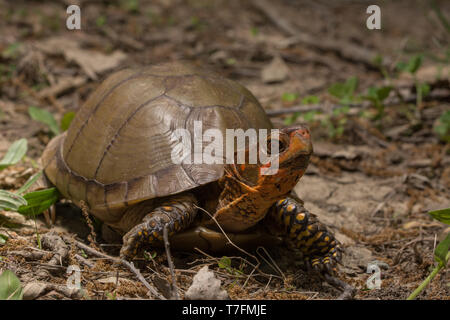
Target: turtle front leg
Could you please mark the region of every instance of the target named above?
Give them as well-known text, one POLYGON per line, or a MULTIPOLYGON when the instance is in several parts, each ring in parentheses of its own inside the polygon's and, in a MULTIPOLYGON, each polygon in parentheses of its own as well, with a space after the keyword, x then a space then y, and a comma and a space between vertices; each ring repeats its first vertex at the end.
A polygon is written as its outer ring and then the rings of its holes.
POLYGON ((305 209, 302 202, 292 197, 288 197, 279 201, 270 209, 269 218, 273 220, 278 228, 282 230, 282 235, 287 243, 291 246, 301 251, 305 257, 308 268, 312 268, 318 271, 324 271, 330 274, 334 273, 336 263, 340 261, 341 257, 341 248, 339 243, 331 232, 318 220, 316 216, 305 209))
POLYGON ((158 242, 163 241, 163 230, 167 224, 169 236, 186 228, 193 222, 197 212, 196 206, 197 202, 196 198, 189 193, 173 196, 162 202, 143 218, 141 223, 132 228, 129 232, 124 235, 123 240, 123 245, 120 252, 120 257, 127 259, 131 258, 137 255, 140 249, 154 245, 158 242))

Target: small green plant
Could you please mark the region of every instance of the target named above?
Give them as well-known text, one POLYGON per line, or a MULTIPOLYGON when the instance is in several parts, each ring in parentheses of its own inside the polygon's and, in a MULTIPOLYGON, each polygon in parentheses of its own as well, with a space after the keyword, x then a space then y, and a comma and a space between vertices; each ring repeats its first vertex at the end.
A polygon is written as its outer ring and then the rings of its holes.
POLYGON ((409 62, 399 62, 396 66, 396 70, 410 73, 414 79, 416 91, 416 107, 421 107, 423 98, 429 94, 430 88, 428 84, 421 82, 417 79, 416 74, 418 70, 421 66, 423 62, 423 54, 416 54, 407 61, 409 62))
POLYGON ((10 45, 5 49, 1 52, 1 57, 5 59, 16 59, 19 55, 22 44, 17 42, 10 45))
POLYGON ((144 258, 146 261, 150 261, 156 258, 157 254, 157 252, 156 251, 152 252, 150 252, 144 251, 143 256, 144 254, 144 258))
MULTIPOLYGON (((296 112, 291 115, 284 120, 284 124, 288 126, 291 125, 296 122, 297 119, 301 116, 302 116, 305 121, 308 122, 313 122, 315 115, 319 112, 315 111, 308 111, 307 113, 301 114, 300 112, 296 112)), ((320 98, 316 96, 312 95, 310 95, 305 97, 301 100, 301 104, 307 105, 312 104, 317 104, 320 102, 320 98)), ((298 94, 286 93, 284 93, 282 97, 282 101, 292 102, 298 99, 299 98, 298 94)))
POLYGON ((23 296, 23 291, 22 286, 20 281, 17 277, 13 272, 9 270, 5 270, 0 276, 0 300, 22 300, 23 296))
POLYGON ((101 27, 100 28, 104 26, 106 22, 106 17, 102 15, 100 16, 96 19, 96 23, 97 27, 101 27))
POLYGON ((190 20, 190 22, 191 28, 192 28, 199 31, 200 30, 201 30, 206 26, 206 22, 198 17, 196 16, 192 16, 190 20))
POLYGON ((27 140, 22 138, 14 142, 9 148, 3 159, 0 160, 0 170, 2 170, 6 168, 19 162, 27 152, 27 140))
POLYGON ((440 117, 437 124, 435 125, 434 130, 439 136, 440 139, 445 142, 450 143, 450 111, 445 111, 440 117))
POLYGON ((252 27, 250 30, 251 35, 255 37, 258 36, 259 32, 259 29, 256 27, 252 27))
POLYGON ((372 87, 368 88, 366 95, 363 95, 362 98, 371 102, 372 102, 376 109, 377 109, 377 113, 374 118, 376 120, 381 119, 384 115, 385 106, 384 105, 384 101, 389 95, 392 89, 392 86, 384 86, 382 87, 372 87))
POLYGON ((331 95, 339 99, 339 104, 345 106, 358 101, 359 99, 357 95, 355 94, 359 84, 359 81, 357 77, 352 77, 343 82, 338 82, 331 85, 328 91, 331 95))
POLYGON ((69 127, 75 115, 75 113, 71 111, 64 114, 61 120, 59 126, 52 113, 45 110, 32 106, 28 110, 29 116, 34 120, 38 121, 47 125, 51 131, 52 135, 58 135, 62 131, 66 131, 69 127))
MULTIPOLYGON (((416 298, 425 288, 434 277, 438 274, 440 270, 445 269, 450 258, 450 233, 448 233, 443 241, 440 242, 436 248, 434 254, 434 259, 437 264, 430 274, 419 286, 406 300, 412 300, 416 298)), ((450 208, 439 210, 429 212, 430 215, 435 219, 446 224, 450 224, 450 208)))
POLYGON ((71 112, 73 111, 65 113, 61 119, 60 126, 61 131, 66 131, 69 127, 75 115, 75 112, 71 112))
POLYGON ((225 256, 223 256, 218 263, 219 268, 224 269, 229 273, 233 275, 241 275, 243 274, 243 270, 240 268, 241 269, 237 269, 231 266, 231 260, 229 257, 225 256))
POLYGON ((117 300, 117 296, 116 292, 110 293, 112 292, 106 292, 106 297, 107 295, 108 300, 117 300))
POLYGON ((7 241, 9 237, 7 235, 3 234, 0 233, 0 245, 4 245, 7 241))
POLYGON ((57 135, 61 132, 60 131, 59 127, 53 115, 49 112, 43 109, 38 108, 33 106, 29 107, 28 112, 31 118, 47 125, 51 131, 53 135, 57 135))
POLYGON ((296 93, 292 93, 286 92, 282 94, 282 98, 281 96, 283 102, 292 102, 296 101, 299 97, 300 96, 296 93))
MULTIPOLYGON (((52 188, 31 192, 23 195, 31 186, 34 183, 41 177, 43 171, 40 171, 34 175, 15 193, 5 190, 0 190, 0 210, 10 210, 18 212, 26 216, 36 216, 49 208, 60 196, 56 188, 52 188)), ((0 170, 17 163, 23 158, 27 151, 27 139, 21 139, 16 141, 10 146, 5 155, 0 161, 0 170)))
POLYGON ((139 0, 121 0, 120 3, 120 7, 130 13, 138 13, 140 8, 139 5, 139 0))

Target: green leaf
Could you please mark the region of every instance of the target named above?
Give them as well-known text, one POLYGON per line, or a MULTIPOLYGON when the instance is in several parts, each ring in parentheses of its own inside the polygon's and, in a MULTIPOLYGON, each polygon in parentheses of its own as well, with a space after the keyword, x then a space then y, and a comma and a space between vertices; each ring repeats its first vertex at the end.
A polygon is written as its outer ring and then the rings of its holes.
POLYGON ((445 239, 439 243, 435 250, 434 254, 436 262, 443 265, 444 266, 446 266, 447 262, 447 255, 449 251, 450 247, 450 233, 448 233, 445 239))
POLYGON ((0 245, 4 245, 8 239, 8 236, 0 233, 0 245))
POLYGON ((311 122, 314 121, 315 116, 318 112, 313 110, 308 112, 307 112, 303 115, 303 119, 307 122, 311 122))
POLYGON ((14 142, 9 148, 2 160, 0 160, 0 170, 1 170, 7 167, 15 164, 21 160, 26 153, 27 151, 27 140, 23 138, 14 142))
POLYGON ((342 100, 349 101, 347 102, 352 102, 354 98, 354 94, 358 86, 358 82, 359 82, 357 77, 354 76, 348 79, 347 79, 345 83, 338 82, 330 86, 328 90, 329 93, 334 96, 342 100))
POLYGON ((75 115, 75 112, 71 112, 73 111, 65 113, 61 120, 61 124, 60 125, 61 131, 66 131, 69 127, 75 115))
POLYGON ((22 300, 23 294, 23 290, 20 281, 13 272, 9 270, 5 270, 0 276, 0 300, 22 300))
POLYGON ((426 97, 429 93, 431 89, 430 87, 431 86, 426 83, 423 83, 418 86, 418 92, 419 90, 422 97, 426 97))
POLYGON ((220 260, 218 264, 219 268, 228 269, 231 267, 231 259, 229 257, 223 256, 220 260))
POLYGON ((96 25, 99 27, 101 27, 105 25, 106 21, 106 17, 102 15, 103 16, 99 16, 96 20, 96 25))
POLYGON ((43 173, 42 170, 41 170, 29 178, 27 182, 18 190, 17 191, 16 193, 20 195, 24 193, 27 190, 41 177, 43 173))
POLYGON ((355 76, 354 76, 350 78, 346 81, 347 95, 349 96, 353 95, 357 88, 359 83, 358 78, 355 76))
POLYGON ((319 97, 318 97, 314 95, 310 95, 305 97, 304 97, 301 102, 303 104, 318 104, 320 101, 319 97))
POLYGON ((1 56, 5 59, 14 59, 18 56, 20 52, 21 44, 19 43, 14 43, 10 45, 7 48, 1 52, 1 56))
POLYGON ((428 214, 432 216, 435 219, 446 224, 450 224, 450 208, 446 208, 448 209, 444 209, 432 211, 428 212, 428 214))
POLYGON ((58 135, 60 132, 58 125, 55 119, 51 113, 45 110, 32 106, 28 108, 28 110, 30 117, 35 120, 43 123, 47 125, 50 129, 54 135, 58 135))
POLYGON ((252 36, 257 36, 259 33, 259 29, 256 27, 252 27, 250 30, 252 36))
POLYGON ((292 125, 297 119, 300 115, 300 113, 298 112, 293 113, 291 116, 287 117, 284 121, 284 124, 287 126, 292 125))
POLYGON ((342 83, 334 83, 333 86, 332 84, 328 90, 328 91, 330 94, 338 98, 342 98, 344 97, 346 92, 346 88, 344 84, 342 83))
POLYGON ((0 190, 0 210, 9 210, 16 211, 22 206, 27 204, 27 201, 22 197, 21 196, 11 192, 4 190, 0 190))
POLYGON ((406 68, 406 72, 407 71, 412 74, 415 74, 420 67, 422 63, 423 59, 423 55, 422 54, 418 54, 414 56, 408 61, 406 68))
POLYGON ((381 54, 377 54, 373 59, 372 62, 375 66, 380 67, 383 65, 383 61, 384 59, 382 55, 381 54))
POLYGON ((384 100, 388 97, 390 93, 393 88, 390 86, 385 86, 380 88, 376 91, 377 97, 378 95, 379 100, 383 101, 384 100))
POLYGON ((402 61, 400 62, 398 62, 395 67, 396 70, 401 71, 406 71, 408 66, 408 64, 402 61))
POLYGON ((18 208, 18 212, 26 216, 34 216, 39 214, 48 209, 52 205, 59 199, 60 195, 57 189, 53 187, 48 189, 41 190, 28 193, 24 197, 28 203, 27 205, 24 205, 18 208))
POLYGON ((288 102, 292 102, 298 99, 299 95, 295 93, 283 93, 282 98, 283 101, 288 102))

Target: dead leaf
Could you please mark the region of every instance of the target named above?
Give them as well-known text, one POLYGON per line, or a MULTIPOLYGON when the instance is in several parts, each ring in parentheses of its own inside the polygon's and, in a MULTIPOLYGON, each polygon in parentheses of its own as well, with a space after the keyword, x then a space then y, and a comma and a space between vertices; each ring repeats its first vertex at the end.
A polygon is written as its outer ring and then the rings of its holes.
POLYGON ((116 67, 126 58, 126 54, 121 51, 117 50, 110 55, 105 55, 99 52, 92 50, 74 49, 63 52, 68 62, 73 61, 77 63, 91 79, 96 80, 98 79, 97 75, 112 69, 116 67))
POLYGON ((98 51, 87 49, 82 49, 78 39, 61 37, 54 37, 35 45, 40 49, 40 50, 49 55, 62 54, 68 62, 74 62, 79 65, 88 76, 90 78, 94 80, 98 79, 97 75, 117 67, 127 56, 126 54, 119 50, 114 51, 111 55, 106 55, 98 51))
POLYGON ((77 88, 83 85, 87 81, 86 77, 78 76, 76 77, 60 77, 55 85, 51 86, 52 87, 45 88, 38 93, 41 98, 45 98, 51 96, 56 97, 62 93, 72 88, 77 88))

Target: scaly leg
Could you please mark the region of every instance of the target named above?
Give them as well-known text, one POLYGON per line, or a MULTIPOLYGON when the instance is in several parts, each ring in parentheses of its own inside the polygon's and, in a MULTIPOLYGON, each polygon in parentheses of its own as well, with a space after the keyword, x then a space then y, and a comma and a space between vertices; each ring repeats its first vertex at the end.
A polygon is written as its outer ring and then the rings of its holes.
POLYGON ((168 198, 157 206, 143 218, 142 222, 134 227, 127 233, 123 236, 123 245, 120 252, 120 257, 128 259, 136 256, 141 248, 151 246, 157 242, 163 242, 163 229, 167 224, 169 236, 186 228, 192 223, 196 215, 197 211, 196 207, 197 201, 193 194, 186 193, 168 198))
POLYGON ((318 220, 316 216, 305 209, 300 201, 292 197, 288 197, 279 201, 271 208, 269 216, 282 231, 286 242, 301 251, 305 257, 308 268, 312 268, 318 271, 326 271, 331 274, 334 273, 336 263, 340 261, 341 255, 341 250, 339 242, 335 239, 333 234, 321 223, 318 220))

